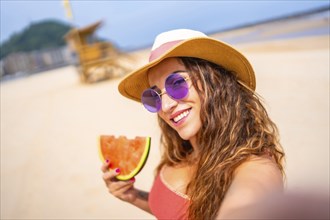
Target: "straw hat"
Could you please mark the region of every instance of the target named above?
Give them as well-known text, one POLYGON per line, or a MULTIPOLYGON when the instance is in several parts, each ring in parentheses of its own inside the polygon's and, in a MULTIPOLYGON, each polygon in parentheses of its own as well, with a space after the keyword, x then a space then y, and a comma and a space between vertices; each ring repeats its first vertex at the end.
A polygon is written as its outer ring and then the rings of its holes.
POLYGON ((118 87, 119 91, 123 96, 136 101, 141 102, 141 95, 144 90, 150 87, 148 82, 147 71, 165 59, 171 57, 191 57, 200 58, 222 66, 229 70, 234 71, 237 75, 239 81, 247 87, 254 90, 256 85, 254 72, 252 67, 248 60, 238 51, 231 46, 225 43, 207 36, 202 32, 185 29, 178 29, 159 34, 156 38, 151 51, 149 59, 149 63, 132 72, 121 81, 118 87))

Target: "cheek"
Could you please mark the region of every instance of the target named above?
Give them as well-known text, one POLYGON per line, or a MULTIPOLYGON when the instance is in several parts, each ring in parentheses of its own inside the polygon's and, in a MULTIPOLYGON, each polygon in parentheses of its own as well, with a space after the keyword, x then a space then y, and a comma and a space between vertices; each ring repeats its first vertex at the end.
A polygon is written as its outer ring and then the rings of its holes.
POLYGON ((161 112, 163 111, 160 111, 157 113, 160 118, 166 122, 167 122, 165 118, 164 113, 161 112))
POLYGON ((197 107, 200 107, 201 101, 201 96, 204 95, 200 92, 202 91, 197 91, 193 86, 190 90, 190 92, 189 99, 191 100, 199 106, 197 107))

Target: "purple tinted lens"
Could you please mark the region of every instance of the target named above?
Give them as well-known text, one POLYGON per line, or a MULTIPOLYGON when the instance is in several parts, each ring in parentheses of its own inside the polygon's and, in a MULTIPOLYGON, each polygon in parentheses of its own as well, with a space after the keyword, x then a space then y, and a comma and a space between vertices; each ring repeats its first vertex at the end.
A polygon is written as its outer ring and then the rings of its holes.
POLYGON ((141 100, 145 108, 149 111, 154 113, 159 111, 161 107, 161 99, 158 93, 153 89, 148 89, 144 91, 142 95, 141 100))
POLYGON ((173 98, 173 99, 177 99, 177 100, 185 98, 187 96, 189 89, 188 85, 186 81, 180 74, 175 73, 168 76, 165 83, 165 87, 167 94, 173 98))

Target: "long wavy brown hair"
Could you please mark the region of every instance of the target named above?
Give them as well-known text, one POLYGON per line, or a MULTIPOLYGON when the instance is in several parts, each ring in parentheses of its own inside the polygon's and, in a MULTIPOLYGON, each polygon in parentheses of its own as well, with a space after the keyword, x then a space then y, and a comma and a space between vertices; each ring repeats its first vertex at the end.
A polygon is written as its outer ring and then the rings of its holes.
MULTIPOLYGON (((284 153, 280 144, 277 127, 269 117, 258 95, 239 82, 234 72, 229 71, 222 67, 207 61, 195 58, 179 57, 181 61, 187 69, 194 87, 200 95, 202 105, 200 115, 202 126, 197 136, 197 144, 199 147, 196 169, 187 188, 187 193, 190 199, 188 212, 189 219, 203 220, 204 219, 214 219, 217 214, 226 193, 233 179, 235 169, 253 155, 260 156, 267 155, 271 156, 284 176, 284 170, 283 165, 284 157, 284 153)), ((172 166, 184 163, 190 163, 189 158, 193 150, 189 142, 184 140, 164 121, 158 116, 159 125, 162 131, 161 141, 163 149, 163 155, 157 171, 164 165, 172 166)))

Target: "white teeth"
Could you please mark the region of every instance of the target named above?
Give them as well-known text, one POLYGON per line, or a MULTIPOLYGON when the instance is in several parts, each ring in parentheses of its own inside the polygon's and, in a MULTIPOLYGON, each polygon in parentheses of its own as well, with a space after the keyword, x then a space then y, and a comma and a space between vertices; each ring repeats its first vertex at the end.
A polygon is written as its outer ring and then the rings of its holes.
POLYGON ((175 123, 176 123, 181 120, 181 119, 185 117, 189 114, 189 110, 188 110, 184 112, 183 112, 179 115, 177 116, 173 119, 175 123))

